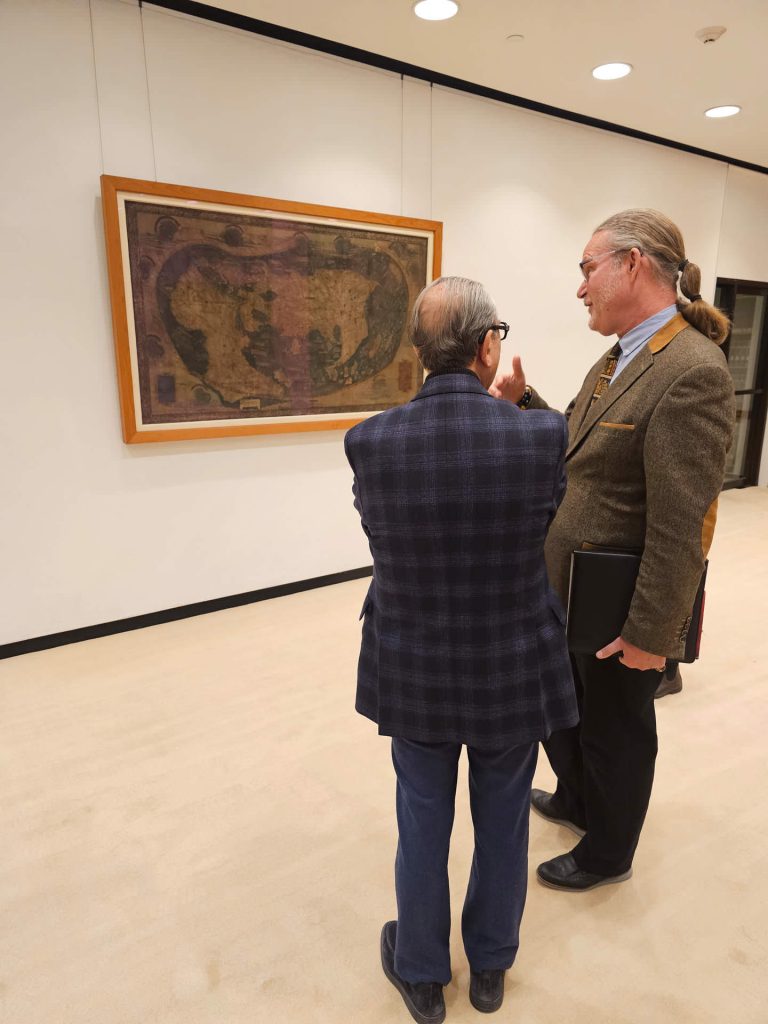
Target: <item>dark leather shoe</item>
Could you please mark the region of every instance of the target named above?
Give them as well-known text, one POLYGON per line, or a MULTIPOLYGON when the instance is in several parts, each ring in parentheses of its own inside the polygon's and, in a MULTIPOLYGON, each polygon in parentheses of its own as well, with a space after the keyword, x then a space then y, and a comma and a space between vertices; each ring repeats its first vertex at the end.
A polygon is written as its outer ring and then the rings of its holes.
POLYGON ((611 876, 606 876, 585 871, 579 868, 571 854, 567 853, 556 857, 539 865, 537 869, 537 877, 543 885, 559 890, 575 892, 584 892, 604 885, 621 882, 631 877, 632 873, 631 868, 622 874, 611 876))
POLYGON ((488 1013, 494 1012, 501 1007, 504 996, 504 986, 506 970, 501 969, 470 972, 470 986, 469 997, 472 1004, 478 1011, 488 1013))
POLYGON ((679 666, 675 665, 674 670, 670 675, 669 669, 665 672, 654 694, 655 700, 670 694, 679 693, 683 687, 679 666))
POLYGON ((441 1024, 445 1020, 446 1012, 443 994, 443 986, 439 983, 411 983, 402 979, 396 974, 394 966, 395 945, 397 921, 389 921, 384 926, 381 933, 381 960, 385 975, 398 990, 414 1020, 421 1024, 441 1024))
POLYGON ((542 790, 534 788, 531 792, 531 805, 534 811, 547 820, 568 828, 578 836, 582 838, 585 834, 585 829, 565 817, 561 810, 556 804, 554 794, 550 794, 542 790))

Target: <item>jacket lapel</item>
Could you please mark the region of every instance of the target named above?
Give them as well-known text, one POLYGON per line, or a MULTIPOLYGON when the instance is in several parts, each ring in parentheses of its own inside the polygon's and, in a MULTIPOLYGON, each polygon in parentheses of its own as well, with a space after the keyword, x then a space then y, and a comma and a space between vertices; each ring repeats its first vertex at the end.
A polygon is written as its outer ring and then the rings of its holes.
MULTIPOLYGON (((673 338, 689 325, 679 312, 658 331, 632 360, 605 392, 587 411, 568 449, 566 457, 571 456, 596 424, 613 404, 653 365, 654 356, 669 344, 673 338)), ((591 373, 590 378, 597 378, 591 373)))
POLYGON ((588 409, 575 437, 568 450, 567 456, 571 455, 605 413, 639 378, 653 364, 653 357, 646 345, 622 372, 615 383, 611 384, 602 396, 588 409))

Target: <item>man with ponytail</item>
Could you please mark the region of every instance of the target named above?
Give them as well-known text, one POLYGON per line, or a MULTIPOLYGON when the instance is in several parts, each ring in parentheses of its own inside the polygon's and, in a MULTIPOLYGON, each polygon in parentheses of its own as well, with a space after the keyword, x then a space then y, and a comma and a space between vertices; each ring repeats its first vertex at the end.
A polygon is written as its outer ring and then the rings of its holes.
MULTIPOLYGON (((597 227, 583 252, 578 296, 587 308, 590 329, 619 340, 595 363, 568 409, 567 492, 550 529, 546 545, 547 567, 553 587, 566 602, 572 551, 585 548, 621 549, 643 556, 629 613, 620 636, 594 655, 572 655, 581 716, 578 726, 555 733, 544 745, 558 781, 554 794, 532 790, 532 807, 546 819, 565 825, 581 837, 575 848, 538 866, 541 883, 565 891, 583 891, 628 878, 650 798, 657 750, 654 694, 667 661, 682 658, 694 599, 712 537, 734 419, 733 383, 720 346, 728 334, 728 319, 700 296, 700 270, 686 255, 682 233, 666 216, 654 210, 634 209, 613 215, 597 227)), ((511 373, 497 375, 490 393, 529 409, 549 408, 527 383, 517 356, 511 373)))

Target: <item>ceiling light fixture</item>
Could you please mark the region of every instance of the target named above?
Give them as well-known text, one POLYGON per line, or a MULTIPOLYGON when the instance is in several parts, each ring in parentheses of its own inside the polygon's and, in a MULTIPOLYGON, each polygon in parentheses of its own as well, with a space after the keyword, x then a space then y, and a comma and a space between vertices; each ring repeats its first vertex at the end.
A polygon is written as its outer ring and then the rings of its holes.
POLYGON ((633 70, 631 64, 620 62, 608 63, 595 67, 592 71, 593 77, 600 80, 612 80, 621 78, 626 76, 633 70))
POLYGON ((707 109, 705 112, 705 116, 711 118, 721 118, 733 116, 737 114, 741 111, 741 107, 736 105, 724 105, 707 109))
POLYGON ((413 6, 414 13, 419 17, 425 20, 434 21, 446 20, 456 15, 459 9, 459 4, 454 0, 418 0, 413 6))

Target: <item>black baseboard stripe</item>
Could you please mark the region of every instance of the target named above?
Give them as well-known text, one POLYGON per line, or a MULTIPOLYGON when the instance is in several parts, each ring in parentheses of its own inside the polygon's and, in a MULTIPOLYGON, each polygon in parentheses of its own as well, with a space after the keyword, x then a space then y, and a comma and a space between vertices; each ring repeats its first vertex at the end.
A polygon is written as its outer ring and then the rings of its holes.
POLYGON ((223 610, 363 578, 372 575, 372 566, 360 568, 244 593, 145 614, 11 643, 0 646, 0 660, 119 633, 162 624, 186 618, 223 610))
POLYGON ((574 112, 441 73, 358 48, 191 0, 139 0, 139 5, 157 7, 328 54, 408 77, 468 93, 572 122, 656 144, 768 175, 768 167, 756 164, 607 121, 574 112))

